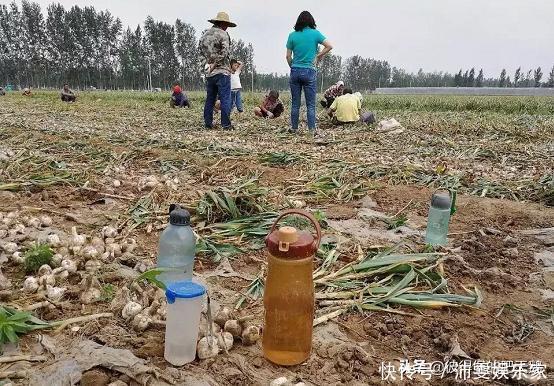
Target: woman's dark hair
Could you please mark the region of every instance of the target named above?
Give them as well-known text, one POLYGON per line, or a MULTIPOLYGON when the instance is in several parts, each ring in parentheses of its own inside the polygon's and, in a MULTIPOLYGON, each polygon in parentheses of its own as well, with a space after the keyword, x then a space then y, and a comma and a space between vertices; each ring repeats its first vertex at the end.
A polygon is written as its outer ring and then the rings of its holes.
POLYGON ((343 93, 343 95, 350 94, 354 93, 353 92, 351 88, 344 88, 343 93))
POLYGON ((316 29, 316 23, 314 18, 310 12, 306 11, 302 11, 299 16, 294 27, 294 30, 298 32, 302 31, 304 28, 308 27, 314 29, 316 29))
POLYGON ((269 97, 274 99, 278 99, 279 97, 279 92, 275 90, 271 90, 269 93, 269 97))
POLYGON ((230 63, 231 66, 239 62, 238 61, 237 59, 232 59, 231 58, 230 63))

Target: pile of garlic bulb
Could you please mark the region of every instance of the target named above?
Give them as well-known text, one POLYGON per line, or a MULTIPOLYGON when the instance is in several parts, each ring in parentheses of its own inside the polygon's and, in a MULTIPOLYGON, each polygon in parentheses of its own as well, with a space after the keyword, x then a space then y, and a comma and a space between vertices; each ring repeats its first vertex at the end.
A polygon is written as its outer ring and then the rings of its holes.
POLYGON ((214 337, 210 336, 207 326, 201 326, 200 333, 201 338, 197 344, 197 357, 202 360, 213 357, 223 352, 227 353, 233 346, 235 341, 239 341, 246 346, 255 344, 261 338, 261 332, 259 327, 250 323, 251 317, 246 317, 233 319, 231 309, 224 307, 214 316, 214 322, 212 329, 214 337))

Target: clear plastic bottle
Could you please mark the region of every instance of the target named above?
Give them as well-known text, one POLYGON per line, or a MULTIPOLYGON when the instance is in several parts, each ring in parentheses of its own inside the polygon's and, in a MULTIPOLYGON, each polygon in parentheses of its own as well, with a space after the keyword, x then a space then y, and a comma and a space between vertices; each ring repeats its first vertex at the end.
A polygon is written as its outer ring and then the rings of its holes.
POLYGON ((433 194, 429 211, 426 235, 426 243, 434 246, 447 244, 447 240, 448 230, 451 213, 451 198, 449 194, 445 192, 442 192, 433 194))
POLYGON ((263 335, 263 352, 265 357, 273 363, 281 365, 294 365, 302 363, 310 356, 312 345, 314 309, 313 258, 318 248, 321 232, 316 220, 307 211, 286 211, 283 215, 300 214, 310 219, 316 228, 317 239, 307 232, 299 231, 292 227, 283 227, 276 231, 275 226, 282 216, 278 218, 272 230, 266 239, 266 245, 268 249, 268 270, 264 293, 264 307, 265 311, 263 335))
POLYGON ((171 268, 176 270, 173 272, 165 272, 159 275, 159 279, 167 286, 167 283, 192 279, 196 244, 196 238, 190 226, 190 216, 189 212, 177 205, 170 205, 170 223, 160 236, 157 264, 157 268, 171 268))
POLYGON ((183 281, 181 282, 173 282, 168 285, 166 290, 167 302, 167 313, 165 339, 165 346, 164 357, 170 363, 176 366, 181 366, 194 360, 196 356, 196 347, 202 306, 206 291, 204 287, 192 281, 183 281))

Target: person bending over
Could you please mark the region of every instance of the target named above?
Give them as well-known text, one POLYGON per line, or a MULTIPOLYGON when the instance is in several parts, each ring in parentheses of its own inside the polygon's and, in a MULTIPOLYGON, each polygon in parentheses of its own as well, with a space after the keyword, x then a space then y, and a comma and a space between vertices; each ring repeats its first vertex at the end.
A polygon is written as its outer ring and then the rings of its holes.
POLYGON ((344 94, 344 82, 342 81, 338 81, 338 82, 327 89, 324 94, 324 100, 320 101, 322 107, 326 108, 330 108, 330 107, 336 98, 344 94))
POLYGON ((272 89, 269 94, 265 97, 261 105, 255 108, 254 112, 256 116, 266 118, 276 118, 280 116, 284 111, 284 104, 280 101, 278 92, 272 89))
POLYGON ((173 91, 171 96, 170 105, 172 107, 186 107, 190 108, 191 107, 190 102, 178 83, 176 83, 173 87, 173 91))
POLYGON ((76 96, 74 92, 74 91, 69 88, 68 84, 64 84, 60 94, 61 100, 64 102, 75 102, 76 100, 76 96))

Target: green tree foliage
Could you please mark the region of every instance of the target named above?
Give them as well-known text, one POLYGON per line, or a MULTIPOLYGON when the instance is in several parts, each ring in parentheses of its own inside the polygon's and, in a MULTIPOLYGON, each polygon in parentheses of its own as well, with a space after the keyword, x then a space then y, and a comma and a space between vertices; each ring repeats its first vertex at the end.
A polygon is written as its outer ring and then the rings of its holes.
POLYGON ((536 87, 540 87, 541 85, 541 80, 543 76, 543 73, 541 67, 538 67, 534 72, 534 86, 536 87))
POLYGON ((469 87, 475 87, 475 68, 472 68, 469 72, 467 84, 466 86, 469 87))
POLYGON ((553 66, 549 74, 548 82, 547 83, 547 87, 554 87, 554 66, 553 66))
POLYGON ((483 69, 480 69, 479 73, 476 79, 475 84, 476 87, 483 87, 484 80, 484 76, 483 69))
POLYGON ((331 85, 335 83, 342 78, 342 57, 337 55, 330 54, 325 57, 319 65, 320 86, 322 92, 331 85))
POLYGON ((500 87, 506 87, 507 85, 506 73, 506 69, 502 69, 499 80, 498 85, 500 87))
POLYGON ((522 76, 521 73, 521 66, 520 68, 519 66, 514 75, 514 84, 513 82, 514 87, 518 87, 522 76))

